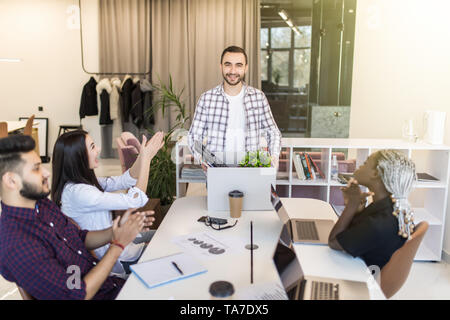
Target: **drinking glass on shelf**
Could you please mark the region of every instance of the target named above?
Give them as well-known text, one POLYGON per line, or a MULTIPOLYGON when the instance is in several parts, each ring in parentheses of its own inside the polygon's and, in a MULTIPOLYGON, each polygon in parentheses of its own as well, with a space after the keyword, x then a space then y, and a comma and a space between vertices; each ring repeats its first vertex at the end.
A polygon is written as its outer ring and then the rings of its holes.
POLYGON ((402 128, 402 132, 403 138, 411 142, 416 142, 418 137, 414 130, 414 123, 412 119, 410 119, 405 121, 402 128))

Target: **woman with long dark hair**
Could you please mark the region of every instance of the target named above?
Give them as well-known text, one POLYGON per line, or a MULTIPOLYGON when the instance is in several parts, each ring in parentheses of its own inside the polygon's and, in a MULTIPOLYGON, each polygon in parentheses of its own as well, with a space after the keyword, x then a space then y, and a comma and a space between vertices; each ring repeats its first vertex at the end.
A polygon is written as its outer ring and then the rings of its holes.
MULTIPOLYGON (((139 155, 132 167, 119 177, 96 177, 94 169, 98 167, 100 150, 86 131, 77 130, 65 133, 58 138, 54 146, 52 163, 53 175, 51 193, 52 200, 60 207, 62 212, 72 219, 83 229, 92 231, 105 229, 111 227, 113 223, 111 211, 142 207, 147 203, 148 199, 146 192, 151 160, 163 145, 163 132, 158 132, 147 142, 145 135, 143 137, 139 155), (121 193, 111 193, 120 190, 128 190, 127 194, 121 193)), ((145 246, 145 242, 134 241, 126 247, 112 271, 113 273, 124 277, 129 271, 129 263, 137 261, 145 246)), ((95 254, 101 259, 108 249, 108 245, 95 250, 95 254)))

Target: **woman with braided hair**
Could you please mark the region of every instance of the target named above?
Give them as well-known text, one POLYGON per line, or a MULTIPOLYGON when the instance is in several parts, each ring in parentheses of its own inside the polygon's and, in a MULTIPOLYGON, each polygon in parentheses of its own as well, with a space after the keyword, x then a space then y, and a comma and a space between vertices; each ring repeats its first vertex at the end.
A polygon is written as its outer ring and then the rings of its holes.
POLYGON ((343 250, 355 257, 361 257, 368 266, 377 266, 381 269, 387 263, 394 252, 402 246, 412 233, 414 228, 413 215, 407 198, 411 189, 416 176, 414 163, 398 150, 381 150, 369 156, 363 165, 354 172, 354 179, 351 179, 346 187, 341 188, 344 197, 345 209, 329 235, 329 245, 332 249, 343 250), (366 207, 365 203, 368 196, 372 196, 373 202, 366 207), (360 185, 367 187, 370 192, 361 192, 360 185))

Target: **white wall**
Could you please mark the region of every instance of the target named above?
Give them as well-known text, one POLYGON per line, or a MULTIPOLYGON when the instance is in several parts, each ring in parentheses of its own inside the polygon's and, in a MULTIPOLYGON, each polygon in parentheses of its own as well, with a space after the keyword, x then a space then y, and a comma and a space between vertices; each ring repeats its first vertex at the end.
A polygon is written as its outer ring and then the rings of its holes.
MULTIPOLYGON (((83 72, 81 65, 80 32, 75 23, 79 18, 70 10, 71 6, 78 5, 78 0, 0 0, 0 58, 21 58, 22 62, 16 63, 0 62, 0 120, 17 120, 21 116, 29 116, 34 113, 38 117, 49 117, 49 132, 48 151, 51 155, 60 124, 79 124, 79 117, 78 113, 82 88, 89 79, 89 75, 83 72), (37 111, 40 105, 44 107, 44 112, 37 111)), ((85 60, 89 71, 98 70, 98 58, 97 1, 82 0, 83 14, 83 35, 86 39, 85 43, 86 47, 85 60)))
MULTIPOLYGON (((450 0, 357 0, 356 25, 350 127, 350 138, 401 138, 403 121, 412 118, 415 122, 419 135, 422 135, 422 118, 425 109, 433 109, 447 112, 446 130, 444 143, 450 145, 450 81, 450 21, 447 16, 450 11, 450 0)), ((450 202, 447 207, 447 218, 444 245, 444 250, 450 254, 450 202)))

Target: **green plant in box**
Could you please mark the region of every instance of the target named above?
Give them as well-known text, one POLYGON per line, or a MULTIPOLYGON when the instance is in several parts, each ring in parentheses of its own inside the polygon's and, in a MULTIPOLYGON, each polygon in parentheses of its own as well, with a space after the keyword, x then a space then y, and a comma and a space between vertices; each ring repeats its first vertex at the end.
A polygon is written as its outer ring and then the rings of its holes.
POLYGON ((239 164, 242 167, 270 167, 271 165, 271 158, 268 152, 266 151, 260 150, 256 150, 258 151, 251 151, 247 152, 244 158, 239 164))

